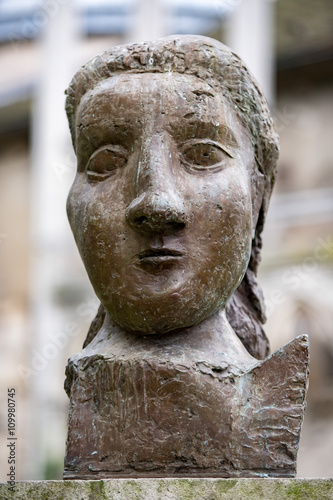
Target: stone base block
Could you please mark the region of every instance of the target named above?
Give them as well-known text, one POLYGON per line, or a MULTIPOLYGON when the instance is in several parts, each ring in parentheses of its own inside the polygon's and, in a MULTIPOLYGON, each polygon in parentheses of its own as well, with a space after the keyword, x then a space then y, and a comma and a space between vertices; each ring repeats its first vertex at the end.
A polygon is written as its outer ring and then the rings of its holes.
POLYGON ((10 491, 6 483, 0 483, 0 500, 18 499, 23 500, 104 500, 108 499, 116 500, 267 500, 333 500, 333 479, 275 479, 271 478, 249 479, 235 479, 193 478, 189 479, 177 478, 166 478, 164 479, 115 479, 95 481, 70 480, 66 481, 28 481, 15 483, 14 492, 10 491))

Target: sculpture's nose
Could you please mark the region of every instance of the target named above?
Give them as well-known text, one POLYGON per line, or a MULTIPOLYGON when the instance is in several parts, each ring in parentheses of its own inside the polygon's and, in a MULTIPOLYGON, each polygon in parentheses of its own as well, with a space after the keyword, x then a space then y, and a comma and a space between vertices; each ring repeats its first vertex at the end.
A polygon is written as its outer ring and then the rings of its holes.
POLYGON ((172 155, 166 141, 161 136, 151 140, 143 149, 136 176, 138 195, 130 204, 126 210, 126 219, 131 228, 137 232, 146 233, 151 233, 172 234, 185 228, 186 224, 185 206, 177 192, 175 186, 176 184, 173 172, 172 155))
POLYGON ((139 232, 146 233, 154 233, 171 234, 184 229, 186 224, 185 219, 185 213, 181 201, 178 197, 167 192, 144 192, 130 204, 126 211, 126 219, 132 229, 139 232))

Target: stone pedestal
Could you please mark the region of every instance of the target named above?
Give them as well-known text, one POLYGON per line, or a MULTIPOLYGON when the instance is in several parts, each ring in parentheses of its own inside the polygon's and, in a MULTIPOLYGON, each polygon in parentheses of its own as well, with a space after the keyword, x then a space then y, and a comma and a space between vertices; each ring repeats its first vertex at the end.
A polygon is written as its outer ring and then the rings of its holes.
POLYGON ((6 483, 0 483, 0 500, 7 500, 15 498, 22 500, 103 500, 107 499, 120 500, 246 500, 333 500, 333 479, 215 479, 211 478, 203 479, 194 478, 188 479, 181 478, 175 479, 167 479, 116 479, 96 481, 29 481, 16 483, 14 493, 9 491, 6 483))

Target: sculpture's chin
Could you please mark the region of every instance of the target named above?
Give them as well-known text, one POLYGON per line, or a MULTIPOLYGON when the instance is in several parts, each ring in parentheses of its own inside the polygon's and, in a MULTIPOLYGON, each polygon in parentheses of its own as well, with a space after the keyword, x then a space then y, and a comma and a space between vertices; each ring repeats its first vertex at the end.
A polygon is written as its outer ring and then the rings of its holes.
POLYGON ((189 305, 183 304, 179 307, 167 307, 161 312, 161 308, 155 309, 151 308, 136 310, 136 308, 126 307, 118 310, 111 308, 103 304, 111 319, 120 326, 123 330, 144 336, 156 336, 191 327, 200 323, 215 313, 216 311, 224 306, 224 301, 219 301, 209 304, 197 304, 193 303, 189 305))
POLYGON ((170 317, 161 316, 158 318, 153 317, 153 318, 145 316, 141 319, 124 319, 110 314, 111 319, 115 321, 123 330, 144 336, 162 335, 172 331, 190 327, 200 322, 201 318, 194 322, 193 319, 186 321, 186 318, 172 318, 172 322, 170 317))

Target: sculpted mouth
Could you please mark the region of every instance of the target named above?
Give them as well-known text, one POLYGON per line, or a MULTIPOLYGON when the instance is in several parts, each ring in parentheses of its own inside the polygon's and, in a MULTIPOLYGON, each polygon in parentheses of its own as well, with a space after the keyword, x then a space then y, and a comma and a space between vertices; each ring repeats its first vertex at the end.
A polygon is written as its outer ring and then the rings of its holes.
POLYGON ((158 274, 166 270, 172 268, 178 264, 181 260, 183 255, 180 251, 166 248, 150 248, 143 251, 138 255, 139 265, 149 273, 158 274))
POLYGON ((144 263, 144 262, 148 262, 153 263, 153 262, 160 263, 180 258, 182 255, 182 253, 176 250, 169 249, 165 248, 160 248, 154 249, 150 248, 150 249, 145 250, 138 255, 140 261, 144 263))

